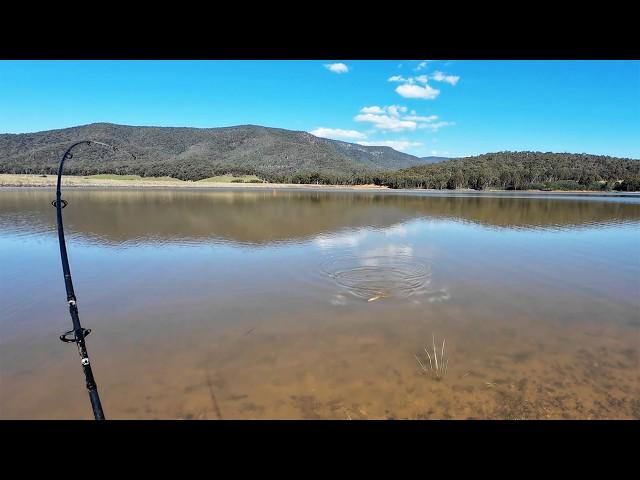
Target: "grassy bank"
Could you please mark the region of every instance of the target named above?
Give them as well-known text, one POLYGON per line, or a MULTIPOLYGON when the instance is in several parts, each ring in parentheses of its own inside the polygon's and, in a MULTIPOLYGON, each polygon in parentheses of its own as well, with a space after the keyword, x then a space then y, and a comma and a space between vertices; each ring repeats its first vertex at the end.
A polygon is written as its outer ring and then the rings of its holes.
MULTIPOLYGON (((135 187, 158 186, 210 186, 214 184, 231 184, 235 185, 249 183, 254 185, 267 183, 253 175, 239 176, 228 175, 212 177, 197 181, 185 181, 165 176, 161 177, 143 177, 136 175, 99 174, 88 176, 79 176, 67 175, 63 176, 63 185, 68 186, 126 186, 135 187)), ((56 175, 4 174, 0 174, 0 186, 24 187, 38 187, 55 186, 57 179, 56 175)))
MULTIPOLYGON (((98 175, 84 176, 63 175, 63 186, 68 187, 128 187, 132 188, 163 187, 209 188, 214 187, 236 187, 240 186, 250 188, 318 188, 318 185, 310 184, 282 184, 268 183, 254 175, 236 176, 227 175, 212 177, 196 181, 185 181, 169 177, 142 177, 135 175, 123 175, 102 174, 98 175)), ((57 180, 56 175, 16 174, 0 174, 0 187, 55 187, 57 180)), ((323 184, 323 188, 336 188, 371 189, 387 190, 387 188, 373 185, 362 185, 350 187, 340 185, 332 186, 323 184)))
MULTIPOLYGON (((93 180, 112 180, 135 181, 176 181, 184 183, 259 183, 265 183, 265 181, 254 175, 245 175, 241 176, 227 175, 223 175, 206 178, 195 182, 185 182, 181 180, 166 176, 160 177, 142 177, 137 175, 96 174, 98 175, 83 176, 82 179, 93 180)), ((80 178, 76 176, 71 176, 75 178, 80 178)))
MULTIPOLYGON (((88 176, 75 176, 69 175, 63 176, 63 183, 64 187, 137 188, 146 188, 150 187, 159 188, 205 188, 228 187, 257 188, 288 188, 318 190, 351 190, 355 191, 368 190, 391 191, 395 190, 384 186, 370 185, 332 185, 268 183, 252 175, 239 177, 229 175, 213 177, 197 181, 185 181, 169 177, 142 177, 135 175, 124 175, 103 174, 88 176)), ((616 195, 625 194, 634 196, 639 193, 613 192, 586 190, 553 189, 507 190, 492 189, 480 190, 467 189, 445 190, 428 190, 420 189, 405 189, 405 190, 437 192, 480 194, 503 193, 534 194, 538 193, 553 194, 569 193, 597 195, 616 195)), ((54 188, 57 180, 56 175, 0 174, 0 187, 37 187, 54 188)))

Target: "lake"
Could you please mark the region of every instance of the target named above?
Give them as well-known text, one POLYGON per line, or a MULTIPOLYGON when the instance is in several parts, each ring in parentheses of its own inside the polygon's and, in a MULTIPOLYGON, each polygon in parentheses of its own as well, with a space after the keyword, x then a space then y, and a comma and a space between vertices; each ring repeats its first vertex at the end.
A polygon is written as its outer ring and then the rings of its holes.
MULTIPOLYGON (((640 419, 640 198, 563 195, 253 190, 207 190, 66 190, 64 217, 69 255, 82 325, 94 331, 86 341, 107 418, 136 419, 388 419, 640 419)), ((58 335, 71 328, 57 242, 53 189, 2 189, 0 199, 0 418, 93 419, 76 348, 58 341, 58 335)))

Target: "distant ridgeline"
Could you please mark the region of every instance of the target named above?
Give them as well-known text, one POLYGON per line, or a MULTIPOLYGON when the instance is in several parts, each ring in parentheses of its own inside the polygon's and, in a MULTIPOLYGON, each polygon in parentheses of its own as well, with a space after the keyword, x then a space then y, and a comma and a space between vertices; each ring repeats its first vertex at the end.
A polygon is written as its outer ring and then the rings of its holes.
POLYGON ((59 156, 71 142, 86 139, 107 142, 133 154, 135 159, 125 154, 115 155, 103 149, 79 147, 72 160, 67 163, 64 173, 76 175, 113 174, 152 177, 168 176, 184 180, 198 180, 219 175, 255 175, 269 182, 336 184, 377 184, 396 188, 551 189, 640 190, 640 161, 636 160, 584 154, 561 154, 534 152, 502 152, 451 160, 437 157, 420 158, 385 147, 364 146, 316 137, 308 133, 250 125, 209 129, 166 127, 141 127, 99 123, 63 129, 25 134, 0 134, 0 173, 55 174, 59 156))

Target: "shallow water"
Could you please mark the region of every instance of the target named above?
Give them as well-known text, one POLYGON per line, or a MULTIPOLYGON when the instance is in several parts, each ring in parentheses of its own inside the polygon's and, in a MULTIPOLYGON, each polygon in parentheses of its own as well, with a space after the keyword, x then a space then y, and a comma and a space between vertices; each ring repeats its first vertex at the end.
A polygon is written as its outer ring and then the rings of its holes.
MULTIPOLYGON (((107 418, 456 418, 640 418, 640 198, 525 195, 487 195, 217 190, 67 190, 64 216, 72 272, 83 326, 94 330, 87 343, 107 418), (424 348, 439 355, 446 338, 447 373, 439 379, 432 375, 424 348), (429 371, 421 370, 416 354, 429 371)), ((51 190, 0 190, 0 418, 92 418, 76 349, 56 339, 70 327, 60 263, 51 190)))

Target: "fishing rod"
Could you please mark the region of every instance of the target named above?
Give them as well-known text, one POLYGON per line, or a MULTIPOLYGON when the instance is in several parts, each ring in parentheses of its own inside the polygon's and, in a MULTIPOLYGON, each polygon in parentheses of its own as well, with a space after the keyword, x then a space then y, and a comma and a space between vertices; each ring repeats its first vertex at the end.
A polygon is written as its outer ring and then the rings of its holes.
MULTIPOLYGON (((118 148, 102 142, 84 140, 72 144, 64 153, 60 159, 57 176, 56 200, 50 203, 56 208, 59 245, 67 297, 73 328, 59 336, 60 340, 66 343, 76 343, 80 357, 94 416, 96 420, 104 420, 105 418, 86 347, 85 338, 91 333, 91 329, 85 329, 81 326, 77 306, 77 301, 74 290, 69 264, 64 233, 62 214, 62 209, 68 205, 68 201, 61 199, 61 185, 62 173, 65 160, 73 158, 71 152, 76 146, 84 144, 91 145, 99 145, 116 152, 118 148)), ((136 157, 130 154, 134 158, 136 157)))

